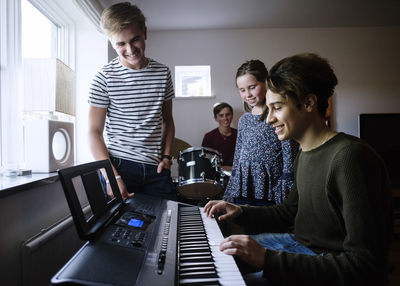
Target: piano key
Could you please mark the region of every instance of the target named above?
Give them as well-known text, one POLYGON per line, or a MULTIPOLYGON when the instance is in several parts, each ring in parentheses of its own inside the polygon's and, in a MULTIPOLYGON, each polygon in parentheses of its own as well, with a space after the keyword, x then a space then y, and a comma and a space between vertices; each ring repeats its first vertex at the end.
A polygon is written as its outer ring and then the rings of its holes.
POLYGON ((209 265, 202 266, 190 267, 180 267, 179 272, 180 270, 180 273, 190 272, 199 271, 213 270, 215 271, 216 269, 213 263, 209 265))
POLYGON ((180 243, 180 249, 188 249, 192 247, 208 247, 209 249, 209 246, 207 242, 208 241, 196 242, 188 241, 186 242, 180 243))
POLYGON ((179 273, 179 285, 245 285, 239 270, 232 256, 226 255, 219 251, 219 244, 224 238, 215 219, 207 218, 203 212, 203 209, 192 206, 185 206, 179 216, 182 221, 179 225, 178 229, 179 235, 178 245, 180 253, 178 253, 179 261, 178 269, 179 273), (211 261, 207 261, 198 262, 197 259, 207 257, 202 255, 211 252, 211 261), (207 276, 213 274, 215 270, 219 279, 216 280, 207 276), (205 244, 204 240, 208 241, 205 244))
POLYGON ((209 252, 211 251, 209 247, 184 247, 184 248, 180 250, 181 255, 182 254, 185 253, 202 252, 209 252))
POLYGON ((181 251, 180 256, 180 257, 195 256, 211 256, 211 250, 207 250, 209 251, 199 252, 188 252, 182 253, 181 251))
MULTIPOLYGON (((244 281, 226 280, 220 279, 216 280, 213 278, 195 278, 191 279, 181 279, 180 281, 180 285, 197 285, 195 284, 198 283, 215 283, 218 281, 219 284, 215 284, 216 285, 236 286, 237 285, 245 285, 244 281)), ((198 285, 209 285, 207 284, 197 284, 198 285)), ((215 285, 214 284, 210 284, 213 285, 215 285)))
MULTIPOLYGON (((199 241, 199 238, 197 237, 184 237, 182 238, 181 236, 180 240, 183 242, 194 242, 199 241)), ((202 238, 206 241, 207 241, 207 237, 205 236, 203 237, 202 238)))
POLYGON ((206 235, 203 229, 203 232, 197 231, 195 231, 191 233, 183 233, 178 236, 180 237, 196 237, 201 238, 206 237, 206 235))
POLYGON ((210 254, 210 256, 204 256, 186 257, 180 257, 180 262, 214 262, 213 258, 210 254))
POLYGON ((215 271, 205 271, 201 272, 185 273, 180 273, 179 278, 182 279, 196 279, 213 278, 219 278, 219 277, 215 271))
POLYGON ((212 262, 214 261, 208 262, 196 262, 190 261, 186 261, 184 262, 179 262, 179 266, 180 268, 185 267, 206 266, 214 266, 216 265, 212 262))
POLYGON ((214 279, 214 280, 198 282, 193 282, 191 281, 187 283, 183 281, 183 282, 180 283, 180 285, 197 286, 221 286, 221 284, 217 281, 219 280, 214 279))

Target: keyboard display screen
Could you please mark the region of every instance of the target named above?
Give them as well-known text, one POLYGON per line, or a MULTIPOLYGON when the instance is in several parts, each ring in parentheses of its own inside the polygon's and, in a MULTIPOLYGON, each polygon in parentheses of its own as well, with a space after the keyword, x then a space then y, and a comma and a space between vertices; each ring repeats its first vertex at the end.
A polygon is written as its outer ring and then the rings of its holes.
POLYGON ((143 225, 144 221, 142 220, 140 220, 135 218, 131 218, 129 222, 128 223, 129 226, 132 226, 137 228, 141 228, 143 225))
POLYGON ((135 229, 146 230, 149 225, 154 221, 156 217, 154 216, 133 212, 126 212, 117 220, 116 224, 122 226, 127 226, 135 229))

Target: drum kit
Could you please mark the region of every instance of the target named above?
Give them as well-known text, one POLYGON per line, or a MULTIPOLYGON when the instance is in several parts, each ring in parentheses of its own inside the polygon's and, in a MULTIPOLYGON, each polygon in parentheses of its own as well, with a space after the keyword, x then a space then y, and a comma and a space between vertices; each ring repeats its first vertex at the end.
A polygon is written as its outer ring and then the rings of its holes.
POLYGON ((222 162, 222 158, 220 153, 213 149, 205 147, 191 147, 179 152, 178 165, 177 190, 179 195, 186 199, 197 200, 204 200, 218 198, 222 195, 230 176, 230 172, 223 170, 221 166, 222 162))

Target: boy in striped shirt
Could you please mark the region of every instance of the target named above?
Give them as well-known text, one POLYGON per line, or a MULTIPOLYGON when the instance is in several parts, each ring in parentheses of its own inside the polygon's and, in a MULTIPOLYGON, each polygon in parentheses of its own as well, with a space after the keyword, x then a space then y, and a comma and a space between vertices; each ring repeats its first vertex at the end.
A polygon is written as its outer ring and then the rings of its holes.
MULTIPOLYGON (((126 198, 132 196, 135 192, 139 192, 168 199, 175 199, 170 173, 172 145, 175 130, 172 112, 172 100, 175 95, 169 68, 145 56, 146 39, 147 35, 145 17, 137 6, 126 2, 113 5, 105 9, 102 14, 101 25, 118 56, 96 73, 90 86, 89 99, 89 138, 91 151, 96 160, 109 159, 113 165, 113 169, 122 197, 126 198), (102 135, 105 127, 105 136, 102 135)), ((107 186, 107 195, 112 196, 111 188, 107 186)))

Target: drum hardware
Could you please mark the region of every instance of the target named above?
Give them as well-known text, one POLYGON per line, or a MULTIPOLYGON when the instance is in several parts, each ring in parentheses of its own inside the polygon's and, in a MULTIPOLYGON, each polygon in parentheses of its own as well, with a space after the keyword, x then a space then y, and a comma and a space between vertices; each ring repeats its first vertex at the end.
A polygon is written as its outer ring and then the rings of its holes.
POLYGON ((218 155, 214 155, 211 159, 210 161, 213 167, 216 168, 217 171, 217 167, 219 169, 221 163, 218 157, 216 156, 218 155))
POLYGON ((220 170, 221 156, 219 152, 213 149, 204 147, 192 147, 179 152, 179 170, 178 191, 181 196, 191 199, 202 199, 214 197, 223 191, 223 187, 221 181, 221 172, 220 170))
POLYGON ((226 169, 221 168, 221 176, 220 181, 222 185, 224 190, 225 190, 227 186, 230 179, 231 175, 232 172, 230 171, 224 170, 226 169))
POLYGON ((202 147, 201 152, 199 155, 200 158, 204 158, 205 157, 205 153, 203 148, 202 147))

